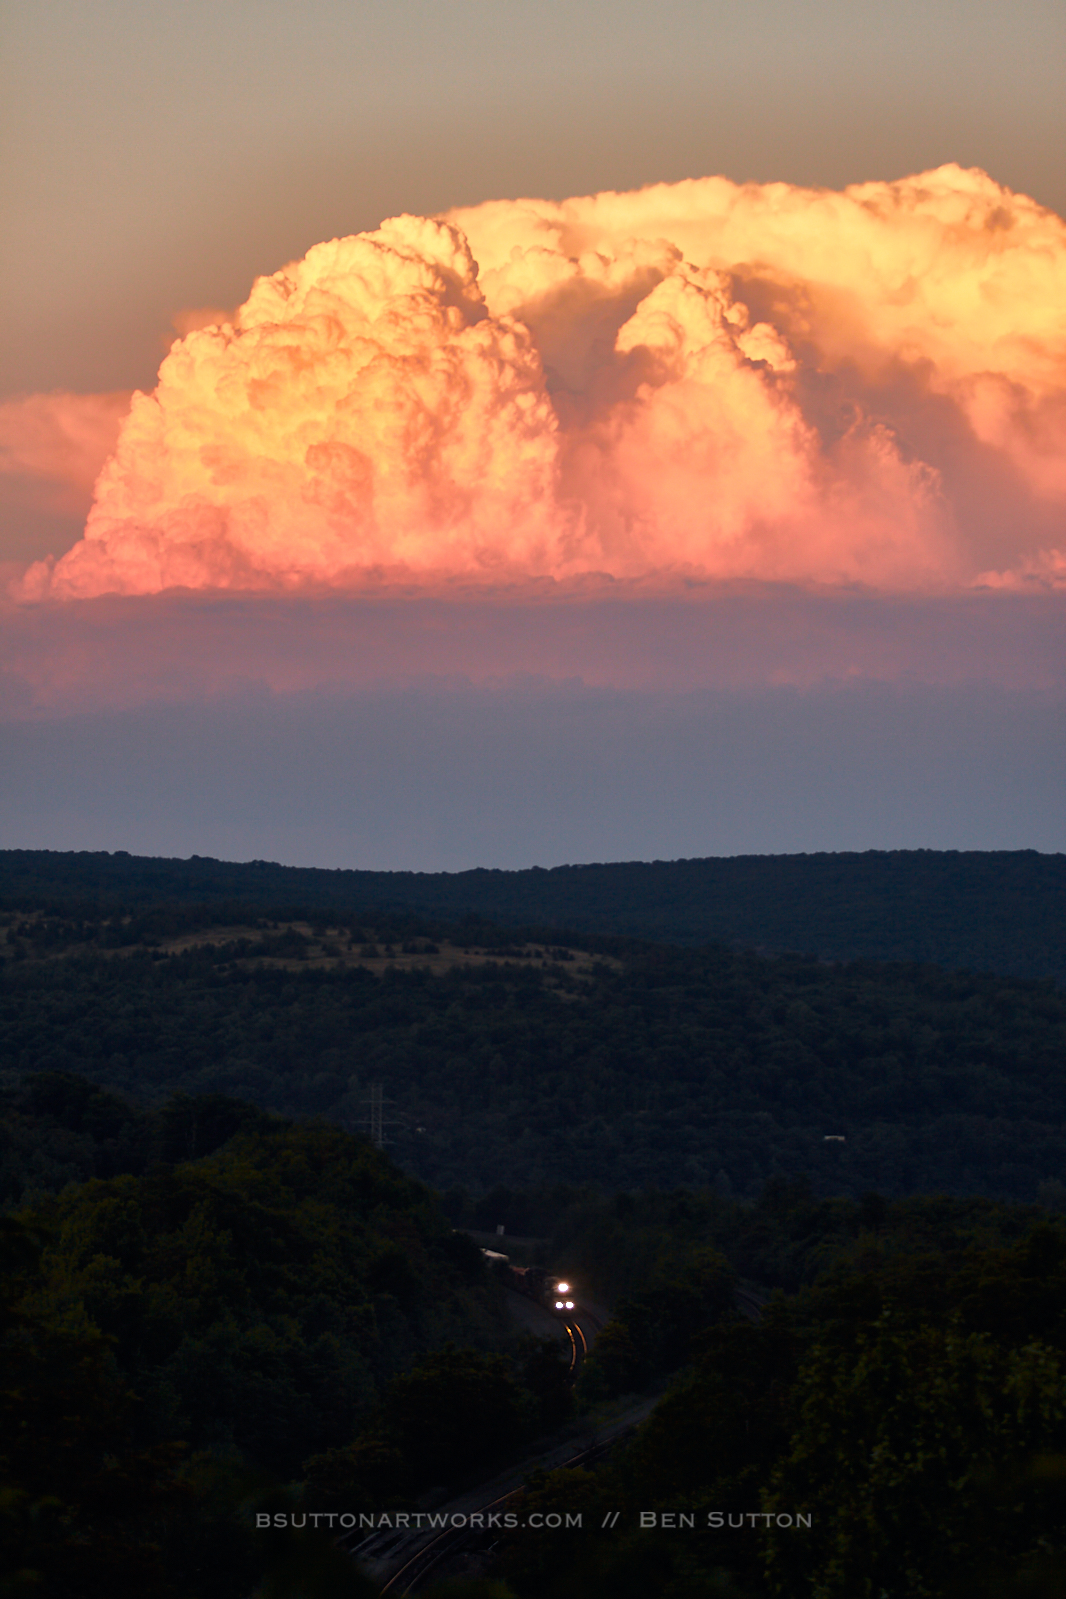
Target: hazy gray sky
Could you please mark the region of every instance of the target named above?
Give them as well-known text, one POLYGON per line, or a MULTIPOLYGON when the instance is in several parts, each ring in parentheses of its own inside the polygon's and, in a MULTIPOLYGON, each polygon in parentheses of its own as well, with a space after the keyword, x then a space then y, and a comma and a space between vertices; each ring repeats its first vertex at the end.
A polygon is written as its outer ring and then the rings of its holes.
POLYGON ((1061 608, 1051 596, 975 596, 927 601, 750 591, 709 601, 536 606, 338 598, 313 605, 236 596, 111 600, 0 613, 0 847, 119 849, 154 854, 276 859, 294 864, 430 870, 720 854, 880 848, 1066 848, 1066 692, 1061 608))
POLYGON ((978 167, 1060 211, 1066 210, 1066 8, 1057 0, 898 0, 891 5, 852 0, 390 0, 229 0, 36 0, 5 7, 2 82, 5 323, 0 353, 3 393, 62 387, 84 390, 151 385, 172 315, 184 307, 236 305, 257 273, 273 270, 320 239, 375 226, 382 217, 406 210, 425 213, 499 194, 565 195, 719 172, 734 178, 831 185, 896 176, 951 160, 978 167))
POLYGON ((543 683, 412 687, 333 696, 316 693, 277 698, 253 691, 218 701, 0 724, 0 848, 126 849, 142 854, 274 859, 299 865, 428 870, 754 853, 882 848, 1063 849, 1066 776, 1062 695, 1018 694, 987 686, 886 685, 655 695, 543 683))

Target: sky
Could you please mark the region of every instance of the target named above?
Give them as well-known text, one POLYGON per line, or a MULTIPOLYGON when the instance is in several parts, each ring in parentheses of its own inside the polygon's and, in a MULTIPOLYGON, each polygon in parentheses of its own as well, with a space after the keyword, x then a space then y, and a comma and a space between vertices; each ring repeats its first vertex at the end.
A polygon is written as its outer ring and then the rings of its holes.
POLYGON ((1066 199, 1066 16, 1058 4, 519 3, 515 0, 89 5, 45 2, 3 16, 3 275, 0 377, 0 847, 102 848, 417 869, 862 847, 1064 848, 1063 615, 1066 576, 1066 199))

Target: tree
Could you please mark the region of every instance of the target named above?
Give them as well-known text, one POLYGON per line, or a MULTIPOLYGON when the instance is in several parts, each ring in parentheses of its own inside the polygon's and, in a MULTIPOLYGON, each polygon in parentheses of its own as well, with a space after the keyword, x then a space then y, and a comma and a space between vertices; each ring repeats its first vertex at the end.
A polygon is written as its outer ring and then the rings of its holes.
POLYGON ((1048 1471, 1049 1457, 1066 1458, 1066 1365, 1061 1354, 1037 1342, 1006 1350, 985 1333, 899 1324, 889 1310, 859 1341, 857 1349, 818 1345, 796 1384, 797 1421, 790 1450, 773 1474, 763 1509, 781 1516, 812 1515, 811 1530, 775 1529, 769 1535, 768 1568, 772 1593, 786 1597, 802 1591, 818 1599, 933 1599, 986 1593, 997 1572, 1000 1578, 1064 1534, 1060 1514, 1048 1520, 1048 1492, 1056 1487, 1056 1473, 1048 1471))
POLYGON ((385 1396, 382 1412, 387 1436, 393 1439, 421 1483, 451 1482, 473 1468, 489 1465, 516 1448, 522 1433, 521 1393, 503 1358, 449 1346, 417 1367, 392 1379, 385 1396))
POLYGON ((134 1440, 135 1398, 114 1369, 107 1342, 83 1316, 67 1326, 53 1324, 26 1303, 40 1284, 40 1238, 18 1219, 0 1218, 0 1494, 0 1564, 7 1573, 5 1596, 51 1594, 106 1599, 123 1592, 164 1599, 173 1592, 162 1550, 170 1529, 186 1506, 192 1492, 177 1470, 184 1451, 172 1444, 140 1449, 134 1440))

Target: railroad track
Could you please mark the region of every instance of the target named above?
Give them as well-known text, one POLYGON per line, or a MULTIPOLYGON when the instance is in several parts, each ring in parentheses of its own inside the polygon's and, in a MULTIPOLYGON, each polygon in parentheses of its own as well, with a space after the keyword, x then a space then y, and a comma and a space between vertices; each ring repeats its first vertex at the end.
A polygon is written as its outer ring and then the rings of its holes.
POLYGON ((765 1300, 761 1299, 753 1292, 744 1288, 736 1288, 735 1293, 735 1301, 739 1313, 747 1319, 756 1322, 760 1320, 765 1304, 765 1300))
MULTIPOLYGON (((472 1529, 466 1526, 445 1528, 412 1556, 381 1588, 382 1594, 406 1595, 415 1592, 445 1559, 455 1554, 470 1540, 472 1529)), ((520 1487, 486 1504, 479 1512, 471 1512, 483 1516, 501 1508, 521 1495, 524 1490, 520 1487)))
MULTIPOLYGON (((483 1543, 492 1530, 483 1523, 488 1514, 504 1512, 521 1499, 525 1487, 521 1484, 494 1498, 465 1510, 442 1513, 462 1519, 462 1525, 448 1525, 433 1533, 383 1582, 381 1593, 396 1596, 415 1594, 451 1560, 483 1543), (470 1518, 478 1518, 472 1526, 470 1518)), ((587 1323, 592 1338, 603 1327, 600 1319, 583 1310, 580 1315, 564 1322, 570 1345, 570 1376, 575 1381, 588 1350, 589 1340, 580 1322, 587 1323)), ((391 1550, 398 1557, 411 1536, 390 1530, 387 1536, 373 1535, 351 1550, 357 1560, 388 1558, 391 1550)), ((577 1468, 593 1464, 636 1429, 638 1420, 608 1439, 587 1447, 553 1466, 552 1470, 577 1468)), ((752 1289, 737 1288, 735 1296, 738 1312, 751 1322, 759 1321, 765 1302, 752 1289)))
MULTIPOLYGON (((482 1533, 482 1528, 465 1526, 444 1528, 411 1555, 410 1559, 394 1573, 382 1587, 382 1593, 413 1593, 444 1559, 456 1553, 466 1543, 475 1541, 482 1533)), ((576 1382, 589 1349, 589 1343, 603 1327, 600 1319, 581 1308, 579 1315, 562 1320, 570 1350, 568 1374, 571 1383, 576 1382), (588 1323, 588 1334, 581 1323, 588 1323)), ((391 1528, 386 1535, 372 1535, 354 1547, 351 1552, 359 1559, 387 1557, 390 1550, 407 1541, 407 1535, 398 1536, 391 1528)), ((507 1493, 464 1514, 484 1515, 499 1511, 511 1501, 520 1497, 523 1489, 519 1486, 507 1493)), ((595 1445, 581 1451, 560 1465, 567 1467, 588 1463, 614 1444, 595 1445)), ((341 1544, 350 1544, 351 1539, 340 1539, 341 1544)))
MULTIPOLYGON (((467 1525, 444 1528, 419 1549, 382 1586, 381 1593, 399 1596, 416 1593, 446 1560, 453 1558, 465 1547, 476 1544, 490 1530, 481 1525, 469 1526, 469 1519, 474 1516, 484 1517, 492 1513, 498 1513, 511 1503, 520 1500, 524 1492, 524 1485, 520 1485, 473 1511, 456 1513, 464 1515, 467 1525)), ((628 1433, 623 1433, 604 1443, 593 1445, 579 1452, 553 1469, 569 1469, 588 1465, 601 1458, 628 1433)), ((361 1549, 356 1552, 358 1557, 364 1553, 361 1549)))
POLYGON ((585 1334, 579 1322, 575 1319, 564 1322, 571 1348, 569 1368, 569 1378, 571 1383, 576 1382, 585 1358, 588 1352, 588 1345, 585 1334))

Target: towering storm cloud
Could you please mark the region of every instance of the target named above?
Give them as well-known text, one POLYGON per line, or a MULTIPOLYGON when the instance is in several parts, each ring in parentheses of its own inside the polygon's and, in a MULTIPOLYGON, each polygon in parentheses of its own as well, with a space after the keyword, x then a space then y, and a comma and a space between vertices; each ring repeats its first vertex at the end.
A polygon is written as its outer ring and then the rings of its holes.
POLYGON ((837 193, 711 179, 564 201, 499 201, 431 220, 401 216, 373 232, 318 245, 302 260, 258 281, 232 322, 198 328, 171 347, 153 393, 135 395, 116 448, 100 475, 84 536, 62 559, 37 562, 21 582, 24 598, 151 593, 170 588, 291 590, 616 579, 659 585, 741 578, 819 585, 862 584, 897 592, 1066 585, 1066 227, 1059 218, 977 172, 948 167, 899 182, 865 184, 837 193))

